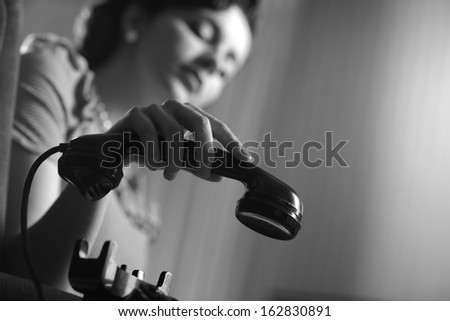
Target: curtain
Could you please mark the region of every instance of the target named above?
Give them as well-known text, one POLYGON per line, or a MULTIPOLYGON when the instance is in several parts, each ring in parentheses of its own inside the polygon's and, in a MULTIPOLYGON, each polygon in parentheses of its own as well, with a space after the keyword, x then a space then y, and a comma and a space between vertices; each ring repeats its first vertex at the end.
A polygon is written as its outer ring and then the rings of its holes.
MULTIPOLYGON (((234 205, 244 191, 240 183, 228 180, 218 184, 202 182, 183 174, 176 183, 164 184, 167 209, 162 238, 150 251, 150 271, 169 269, 174 273, 174 295, 182 299, 211 300, 331 299, 444 300, 450 299, 450 260, 447 255, 450 238, 445 231, 449 224, 447 187, 449 180, 449 102, 450 58, 449 1, 371 1, 282 0, 263 2, 263 16, 250 61, 222 99, 209 110, 228 123, 243 141, 261 141, 267 132, 276 142, 293 141, 297 153, 307 141, 316 141, 325 146, 326 132, 333 132, 332 147, 340 141, 348 141, 339 152, 349 167, 340 166, 335 159, 331 165, 309 168, 303 164, 294 168, 286 168, 282 162, 266 169, 293 187, 304 201, 305 210, 302 229, 296 239, 286 242, 269 239, 245 228, 234 217, 234 205)), ((326 158, 325 150, 312 150, 309 159, 326 158)))

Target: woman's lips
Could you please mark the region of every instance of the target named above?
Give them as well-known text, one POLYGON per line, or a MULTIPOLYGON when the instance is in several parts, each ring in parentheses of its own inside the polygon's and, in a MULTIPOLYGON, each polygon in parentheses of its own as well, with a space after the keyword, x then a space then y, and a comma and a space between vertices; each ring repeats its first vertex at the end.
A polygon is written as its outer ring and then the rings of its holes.
POLYGON ((202 80, 198 72, 191 68, 187 66, 185 66, 181 68, 180 78, 185 87, 189 90, 187 91, 195 92, 199 91, 202 85, 202 80))

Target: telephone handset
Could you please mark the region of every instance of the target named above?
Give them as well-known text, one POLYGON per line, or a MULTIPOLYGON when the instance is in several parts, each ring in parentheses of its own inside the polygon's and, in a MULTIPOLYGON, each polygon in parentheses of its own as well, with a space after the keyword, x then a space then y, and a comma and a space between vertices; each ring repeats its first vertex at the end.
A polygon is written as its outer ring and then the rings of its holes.
MULTIPOLYGON (((252 163, 240 161, 232 157, 231 153, 215 147, 213 155, 215 160, 211 165, 211 173, 240 181, 247 188, 244 195, 237 203, 235 215, 239 221, 251 229, 266 236, 282 240, 290 240, 296 236, 301 227, 301 221, 303 214, 303 204, 294 190, 285 183, 252 163)), ((144 155, 143 145, 138 143, 138 137, 135 133, 99 134, 85 135, 74 139, 68 143, 67 147, 58 161, 58 173, 65 180, 77 188, 86 199, 94 201, 103 197, 110 191, 118 186, 123 176, 123 162, 130 154, 137 154, 144 155), (112 149, 118 158, 112 159, 106 152, 112 153, 112 149)), ((194 156, 195 143, 187 140, 182 142, 185 151, 182 169, 189 171, 195 170, 197 161, 194 156)), ((161 151, 165 150, 167 142, 161 141, 161 151)))

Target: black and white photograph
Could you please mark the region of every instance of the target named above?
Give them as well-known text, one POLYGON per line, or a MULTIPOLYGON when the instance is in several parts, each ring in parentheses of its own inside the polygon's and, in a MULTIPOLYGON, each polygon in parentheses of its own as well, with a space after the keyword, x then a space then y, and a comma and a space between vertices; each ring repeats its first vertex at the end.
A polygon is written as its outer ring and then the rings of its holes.
POLYGON ((450 302, 450 0, 0 0, 0 302, 5 308, 17 301, 110 301, 271 302, 273 307, 250 305, 254 318, 282 316, 333 316, 332 302, 450 302))

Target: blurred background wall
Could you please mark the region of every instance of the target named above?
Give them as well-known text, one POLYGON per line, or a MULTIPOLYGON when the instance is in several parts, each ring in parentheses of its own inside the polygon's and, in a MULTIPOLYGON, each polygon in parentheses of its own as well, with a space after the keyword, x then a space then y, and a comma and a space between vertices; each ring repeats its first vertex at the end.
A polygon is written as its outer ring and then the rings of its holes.
MULTIPOLYGON (((174 272, 173 295, 179 299, 196 300, 351 299, 412 300, 450 300, 450 202, 448 198, 450 175, 450 0, 264 0, 261 24, 250 61, 221 99, 209 111, 225 121, 243 141, 262 141, 264 134, 270 132, 273 140, 294 142, 295 151, 300 152, 303 144, 311 140, 325 144, 325 132, 332 131, 335 145, 340 140, 349 140, 340 153, 350 167, 330 166, 285 168, 281 158, 277 168, 266 168, 297 190, 305 204, 303 227, 296 239, 288 242, 276 241, 259 235, 242 226, 234 217, 234 205, 245 190, 240 183, 228 180, 218 184, 201 181, 182 172, 174 182, 165 182, 160 173, 155 173, 150 187, 151 194, 162 202, 164 228, 159 240, 145 249, 137 249, 136 255, 148 255, 148 277, 153 284, 162 269, 174 272)), ((25 32, 50 31, 70 36, 72 21, 83 2, 78 0, 25 0, 25 32)), ((326 156, 323 151, 317 151, 311 158, 326 156)), ((121 242, 127 240, 125 235, 116 241, 121 242)))

